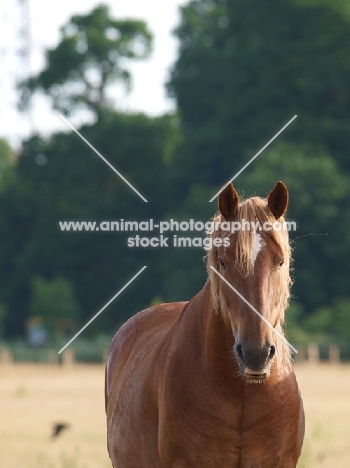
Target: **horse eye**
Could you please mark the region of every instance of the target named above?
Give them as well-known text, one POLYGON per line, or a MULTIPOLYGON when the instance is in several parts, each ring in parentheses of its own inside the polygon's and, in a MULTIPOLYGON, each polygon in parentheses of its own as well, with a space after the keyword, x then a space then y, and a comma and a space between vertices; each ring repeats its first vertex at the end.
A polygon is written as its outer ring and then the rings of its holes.
POLYGON ((224 262, 219 258, 218 260, 219 264, 223 269, 224 270, 226 270, 226 266, 224 262))
POLYGON ((279 264, 278 270, 279 269, 281 269, 282 265, 283 267, 284 261, 281 261, 279 264))

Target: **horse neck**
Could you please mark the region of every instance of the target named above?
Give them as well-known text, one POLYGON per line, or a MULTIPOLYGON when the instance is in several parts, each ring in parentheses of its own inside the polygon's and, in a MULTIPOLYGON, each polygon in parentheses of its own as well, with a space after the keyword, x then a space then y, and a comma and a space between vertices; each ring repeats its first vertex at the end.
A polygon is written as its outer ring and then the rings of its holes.
POLYGON ((210 289, 210 283, 208 279, 203 289, 189 302, 183 318, 186 337, 186 342, 190 342, 195 349, 194 352, 200 356, 201 363, 207 372, 220 376, 220 378, 227 378, 232 379, 232 375, 237 375, 238 371, 237 364, 232 352, 232 347, 234 343, 233 335, 231 330, 225 323, 220 313, 216 312, 212 304, 210 289))
MULTIPOLYGON (((234 337, 230 326, 225 322, 220 311, 216 312, 212 304, 210 289, 210 282, 208 280, 203 288, 189 303, 183 311, 183 315, 180 319, 182 327, 182 335, 183 341, 180 347, 185 346, 191 346, 193 354, 197 356, 205 369, 217 379, 229 381, 236 379, 241 380, 238 365, 233 353, 234 337)), ((276 380, 274 374, 282 375, 291 372, 291 363, 288 351, 282 345, 277 354, 271 369, 271 381, 276 380)), ((232 303, 233 309, 236 305, 232 303)))

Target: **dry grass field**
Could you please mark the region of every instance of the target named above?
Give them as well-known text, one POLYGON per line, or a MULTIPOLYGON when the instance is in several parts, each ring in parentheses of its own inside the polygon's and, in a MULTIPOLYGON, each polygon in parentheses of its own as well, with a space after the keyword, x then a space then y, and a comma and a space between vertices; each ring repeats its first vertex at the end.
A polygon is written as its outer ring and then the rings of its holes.
MULTIPOLYGON (((111 468, 106 448, 105 419, 103 401, 103 387, 104 371, 102 366, 87 366, 77 365, 71 368, 29 365, 0 366, 0 466, 6 468, 111 468), (54 440, 50 439, 53 423, 61 421, 70 423, 70 427, 54 440)), ((335 366, 321 365, 317 366, 297 365, 296 372, 306 408, 307 427, 303 455, 297 468, 348 468, 350 464, 350 366, 335 366)))
POLYGON ((302 455, 297 468, 350 468, 350 365, 330 365, 324 364, 316 366, 299 365, 295 368, 304 403, 306 418, 306 432, 302 455))
POLYGON ((75 366, 71 368, 64 368, 56 366, 15 365, 0 368, 0 466, 6 468, 111 468, 106 447, 105 414, 104 409, 104 370, 102 366, 75 366), (69 422, 71 426, 53 441, 51 438, 52 425, 55 421, 69 422))

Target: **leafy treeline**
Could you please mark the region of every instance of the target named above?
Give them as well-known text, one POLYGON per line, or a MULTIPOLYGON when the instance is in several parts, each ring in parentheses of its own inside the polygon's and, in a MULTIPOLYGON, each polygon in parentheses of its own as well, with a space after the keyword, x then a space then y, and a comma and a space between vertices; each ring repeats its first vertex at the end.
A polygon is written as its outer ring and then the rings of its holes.
POLYGON ((187 300, 200 289, 205 279, 204 251, 198 248, 158 248, 128 248, 125 242, 130 233, 96 232, 60 232, 59 221, 84 221, 169 219, 206 221, 217 207, 208 201, 294 114, 299 117, 234 183, 243 196, 257 195, 264 196, 277 180, 283 180, 290 189, 289 219, 297 221, 297 231, 292 233, 295 262, 291 327, 297 338, 303 338, 302 330, 320 339, 347 339, 350 324, 348 287, 350 248, 349 236, 350 170, 348 151, 350 143, 350 18, 342 9, 342 4, 301 0, 196 0, 183 7, 181 22, 175 33, 179 40, 179 57, 173 67, 168 85, 169 92, 176 100, 178 113, 153 118, 140 114, 120 113, 111 98, 114 84, 131 82, 126 61, 147 56, 151 49, 152 35, 142 21, 113 20, 106 6, 99 6, 86 16, 74 16, 63 29, 59 46, 47 52, 47 67, 40 73, 20 85, 23 106, 35 92, 43 92, 52 98, 54 107, 70 116, 83 109, 90 109, 95 123, 81 126, 79 130, 149 201, 144 203, 75 133, 57 133, 46 139, 36 134, 24 142, 20 156, 16 160, 4 142, 0 146, 0 272, 0 320, 4 336, 10 338, 23 335, 28 319, 35 315, 41 316, 48 329, 54 325, 63 332, 69 309, 77 327, 82 325, 144 265, 149 267, 85 332, 91 336, 99 332, 111 332, 130 315, 156 301, 187 300), (61 296, 62 322, 58 320, 61 296))

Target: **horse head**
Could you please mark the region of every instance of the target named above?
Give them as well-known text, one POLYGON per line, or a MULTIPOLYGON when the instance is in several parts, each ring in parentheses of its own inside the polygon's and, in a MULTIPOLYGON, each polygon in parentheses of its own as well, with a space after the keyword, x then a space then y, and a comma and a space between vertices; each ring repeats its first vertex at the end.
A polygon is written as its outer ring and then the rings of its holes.
POLYGON ((217 272, 209 271, 213 304, 217 312, 221 314, 225 323, 233 337, 233 350, 241 376, 249 382, 261 383, 269 379, 271 367, 276 355, 286 349, 278 334, 283 334, 282 327, 285 309, 288 302, 291 279, 289 273, 290 249, 287 231, 283 216, 288 206, 288 190, 282 182, 278 182, 265 200, 256 196, 240 202, 239 196, 232 184, 227 185, 219 196, 219 214, 213 219, 218 228, 210 235, 214 237, 226 237, 226 243, 216 243, 220 247, 213 247, 208 255, 208 266, 214 267, 217 272))

